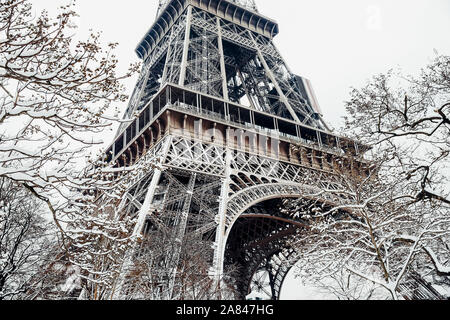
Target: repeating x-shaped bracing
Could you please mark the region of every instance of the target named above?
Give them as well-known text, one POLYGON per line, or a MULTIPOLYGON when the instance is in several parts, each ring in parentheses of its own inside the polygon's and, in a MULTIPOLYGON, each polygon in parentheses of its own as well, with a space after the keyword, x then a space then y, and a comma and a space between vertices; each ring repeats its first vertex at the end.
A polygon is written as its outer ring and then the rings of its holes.
MULTIPOLYGON (((150 53, 146 55, 140 78, 131 99, 125 118, 132 118, 136 112, 143 109, 163 85, 167 83, 178 84, 196 91, 235 102, 250 103, 249 107, 263 111, 321 129, 327 128, 321 117, 318 106, 301 79, 291 72, 270 38, 196 7, 188 5, 182 12, 173 17, 173 21, 165 21, 162 34, 152 41, 153 45, 150 53)), ((148 36, 152 36, 151 31, 148 36)))
POLYGON ((207 144, 200 141, 192 140, 181 137, 173 137, 167 158, 166 166, 174 168, 187 170, 195 172, 217 176, 224 176, 226 164, 225 161, 225 154, 226 150, 222 147, 212 144, 207 144))
POLYGON ((222 81, 222 73, 220 61, 221 53, 219 49, 218 36, 217 29, 215 32, 211 32, 203 28, 197 26, 193 23, 191 31, 192 32, 191 37, 188 58, 186 66, 186 73, 185 86, 193 90, 206 93, 218 97, 223 97, 222 81))

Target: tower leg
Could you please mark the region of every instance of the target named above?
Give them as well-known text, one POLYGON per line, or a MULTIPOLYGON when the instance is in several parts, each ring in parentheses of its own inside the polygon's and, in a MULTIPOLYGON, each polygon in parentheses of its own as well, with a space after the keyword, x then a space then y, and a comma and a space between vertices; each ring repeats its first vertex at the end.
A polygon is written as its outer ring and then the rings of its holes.
POLYGON ((171 264, 170 278, 169 282, 168 299, 173 295, 175 281, 177 273, 178 265, 184 237, 186 232, 186 227, 189 214, 189 210, 191 206, 192 200, 197 174, 193 173, 190 178, 190 179, 181 214, 177 222, 177 232, 175 236, 175 245, 176 245, 171 264))
POLYGON ((226 241, 225 233, 226 231, 226 217, 227 207, 229 188, 231 181, 231 150, 227 147, 226 154, 226 164, 225 179, 222 186, 220 200, 219 211, 216 220, 218 224, 216 231, 216 236, 214 248, 214 257, 212 271, 215 281, 216 287, 219 287, 224 271, 223 265, 224 263, 224 257, 226 241))
MULTIPOLYGON (((162 166, 166 159, 170 146, 172 138, 169 136, 165 142, 161 152, 162 154, 157 166, 154 170, 153 176, 151 181, 143 204, 139 211, 137 220, 132 236, 133 241, 137 241, 138 238, 141 234, 144 227, 147 216, 150 214, 150 209, 155 193, 155 191, 160 180, 162 173, 162 166)), ((133 249, 129 251, 124 259, 121 270, 118 277, 117 284, 113 290, 112 299, 119 299, 121 295, 125 281, 127 272, 132 264, 132 258, 137 249, 137 242, 135 242, 133 249)))

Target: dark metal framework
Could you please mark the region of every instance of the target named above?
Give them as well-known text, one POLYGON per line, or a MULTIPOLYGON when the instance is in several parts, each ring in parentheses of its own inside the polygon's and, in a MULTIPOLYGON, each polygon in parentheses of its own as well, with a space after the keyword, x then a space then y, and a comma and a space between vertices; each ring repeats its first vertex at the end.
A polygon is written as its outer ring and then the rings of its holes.
POLYGON ((143 109, 158 91, 167 83, 177 84, 190 89, 237 103, 246 104, 250 109, 266 112, 320 129, 328 129, 320 113, 320 108, 309 81, 292 73, 273 43, 272 38, 279 32, 277 23, 256 12, 231 1, 213 0, 173 0, 165 2, 156 21, 138 46, 136 52, 144 61, 144 67, 126 113, 126 118, 131 118, 143 109))
MULTIPOLYGON (((200 250, 205 263, 209 265, 208 275, 218 284, 225 281, 236 291, 236 298, 243 299, 252 290, 269 291, 267 298, 278 299, 283 281, 295 261, 295 253, 288 245, 290 238, 307 226, 304 221, 281 214, 283 202, 279 199, 303 198, 312 199, 324 189, 334 189, 339 182, 335 171, 348 163, 348 157, 357 157, 364 152, 364 147, 349 139, 339 137, 329 131, 323 119, 311 86, 307 80, 292 73, 272 42, 279 29, 276 22, 258 13, 253 1, 205 0, 162 0, 157 19, 135 51, 145 62, 125 116, 129 121, 121 127, 104 158, 117 168, 148 165, 149 169, 137 173, 122 204, 124 216, 137 217, 134 233, 156 241, 143 241, 146 245, 127 257, 120 282, 115 292, 117 298, 144 298, 141 291, 130 283, 129 266, 133 264, 133 258, 146 250, 158 266, 157 274, 152 279, 158 289, 153 298, 171 299, 180 294, 177 282, 180 263, 189 252, 200 250), (255 280, 260 275, 266 276, 269 290, 255 280), (230 267, 236 267, 237 273, 228 274, 230 267)), ((334 197, 321 194, 328 203, 333 203, 334 197)), ((366 170, 362 160, 354 170, 366 170)))

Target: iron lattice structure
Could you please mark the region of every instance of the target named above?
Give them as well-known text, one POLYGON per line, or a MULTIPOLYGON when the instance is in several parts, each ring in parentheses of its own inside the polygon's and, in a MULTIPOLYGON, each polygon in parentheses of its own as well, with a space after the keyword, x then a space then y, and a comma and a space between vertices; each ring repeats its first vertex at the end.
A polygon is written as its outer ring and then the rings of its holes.
MULTIPOLYGON (((288 245, 290 239, 306 226, 306 222, 283 213, 283 199, 312 198, 325 188, 334 188, 338 182, 335 171, 347 154, 358 155, 360 146, 353 141, 336 136, 328 130, 309 81, 292 73, 273 43, 273 39, 278 33, 278 23, 258 13, 254 1, 198 0, 161 0, 156 20, 135 51, 144 62, 141 74, 125 115, 130 121, 122 126, 107 153, 107 160, 118 168, 153 161, 154 169, 137 174, 122 204, 124 215, 138 218, 134 233, 144 235, 145 240, 129 257, 128 267, 145 252, 149 253, 153 270, 159 270, 151 279, 153 298, 168 299, 183 291, 177 284, 182 261, 192 260, 192 252, 199 252, 208 274, 215 283, 226 282, 234 291, 234 298, 243 299, 252 291, 266 293, 267 298, 278 299, 284 279, 295 261, 295 252, 288 245)), ((123 278, 116 292, 117 297, 140 298, 142 284, 133 283, 129 267, 124 269, 123 278)))

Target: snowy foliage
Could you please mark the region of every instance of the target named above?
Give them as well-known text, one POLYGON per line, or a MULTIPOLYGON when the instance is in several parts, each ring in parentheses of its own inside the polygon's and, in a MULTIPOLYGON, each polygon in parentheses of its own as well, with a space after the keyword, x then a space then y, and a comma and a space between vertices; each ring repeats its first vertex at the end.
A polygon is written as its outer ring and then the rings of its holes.
POLYGON ((450 222, 444 210, 434 204, 411 203, 409 199, 395 198, 404 191, 399 184, 388 185, 375 178, 362 181, 356 176, 351 180, 347 179, 343 181, 344 191, 333 191, 340 200, 339 204, 331 208, 325 207, 314 214, 311 219, 311 229, 300 237, 294 245, 301 254, 300 270, 306 272, 318 281, 327 277, 332 277, 344 271, 367 282, 386 289, 394 299, 401 298, 402 289, 409 276, 409 272, 419 270, 424 274, 443 271, 432 266, 437 262, 428 251, 441 250, 444 257, 449 254, 442 242, 450 233, 450 222), (427 213, 433 212, 432 216, 427 213))
POLYGON ((73 27, 71 20, 76 14, 70 6, 62 7, 59 16, 53 19, 49 18, 45 12, 35 18, 32 13, 31 5, 28 1, 2 0, 0 8, 0 107, 0 158, 1 164, 0 175, 25 184, 41 195, 48 199, 48 192, 55 189, 59 195, 64 197, 64 189, 61 185, 68 187, 84 187, 77 179, 77 165, 87 149, 102 142, 97 136, 111 125, 109 114, 112 101, 125 101, 126 96, 115 72, 117 61, 111 51, 116 45, 111 43, 105 52, 101 47, 98 35, 93 34, 85 42, 73 43, 71 34, 73 27))
POLYGON ((380 156, 391 160, 385 167, 400 175, 411 184, 415 182, 417 186, 417 194, 410 194, 418 201, 432 199, 440 201, 449 206, 450 147, 450 56, 437 55, 416 77, 406 76, 390 71, 386 74, 377 75, 364 87, 358 90, 354 88, 347 104, 346 132, 357 137, 362 141, 373 148, 372 160, 376 161, 380 156))
POLYGON ((43 210, 42 205, 37 204, 37 200, 30 196, 29 192, 19 185, 5 178, 0 178, 0 229, 0 300, 7 299, 21 299, 27 297, 28 292, 31 288, 34 280, 39 273, 40 268, 46 263, 44 256, 50 250, 51 242, 56 240, 56 232, 52 226, 42 218, 43 210))
MULTIPOLYGON (((0 0, 0 178, 22 186, 28 190, 29 194, 46 203, 61 234, 61 248, 67 255, 65 259, 73 263, 72 268, 76 268, 76 273, 64 275, 69 278, 60 288, 71 288, 83 278, 92 281, 104 281, 103 269, 123 250, 129 221, 117 221, 113 219, 116 203, 124 194, 117 179, 119 175, 107 172, 102 163, 87 157, 89 151, 103 143, 104 133, 116 119, 112 116, 115 112, 112 102, 127 101, 120 80, 133 74, 139 66, 130 66, 129 73, 121 77, 116 75, 117 60, 112 53, 117 44, 110 44, 103 49, 98 34, 93 34, 85 41, 75 43, 73 39, 74 25, 72 21, 76 14, 73 10, 73 4, 61 8, 57 18, 50 18, 45 11, 36 17, 33 13, 31 3, 26 0, 0 0), (82 277, 75 280, 77 273, 82 277), (100 200, 99 192, 104 192, 100 200), (106 266, 98 266, 100 262, 106 266)), ((1 213, 2 219, 9 211, 8 204, 2 203, 1 213)))
POLYGON ((366 160, 356 159, 348 163, 347 168, 359 168, 362 160, 367 166, 361 170, 344 170, 336 173, 340 180, 340 187, 333 190, 323 190, 335 200, 333 205, 327 204, 325 198, 312 201, 296 201, 289 210, 293 215, 307 219, 311 225, 310 229, 295 245, 301 256, 300 270, 318 281, 324 277, 334 277, 345 272, 386 290, 391 299, 415 299, 428 290, 428 298, 440 296, 430 292, 439 287, 441 296, 450 296, 450 249, 448 245, 450 238, 449 164, 450 146, 450 57, 438 55, 431 64, 422 70, 420 77, 400 77, 411 86, 408 91, 394 87, 392 73, 377 76, 365 87, 360 90, 354 89, 347 105, 349 113, 346 128, 347 134, 356 136, 372 149, 366 153, 366 160), (311 206, 315 209, 311 215, 311 206))

